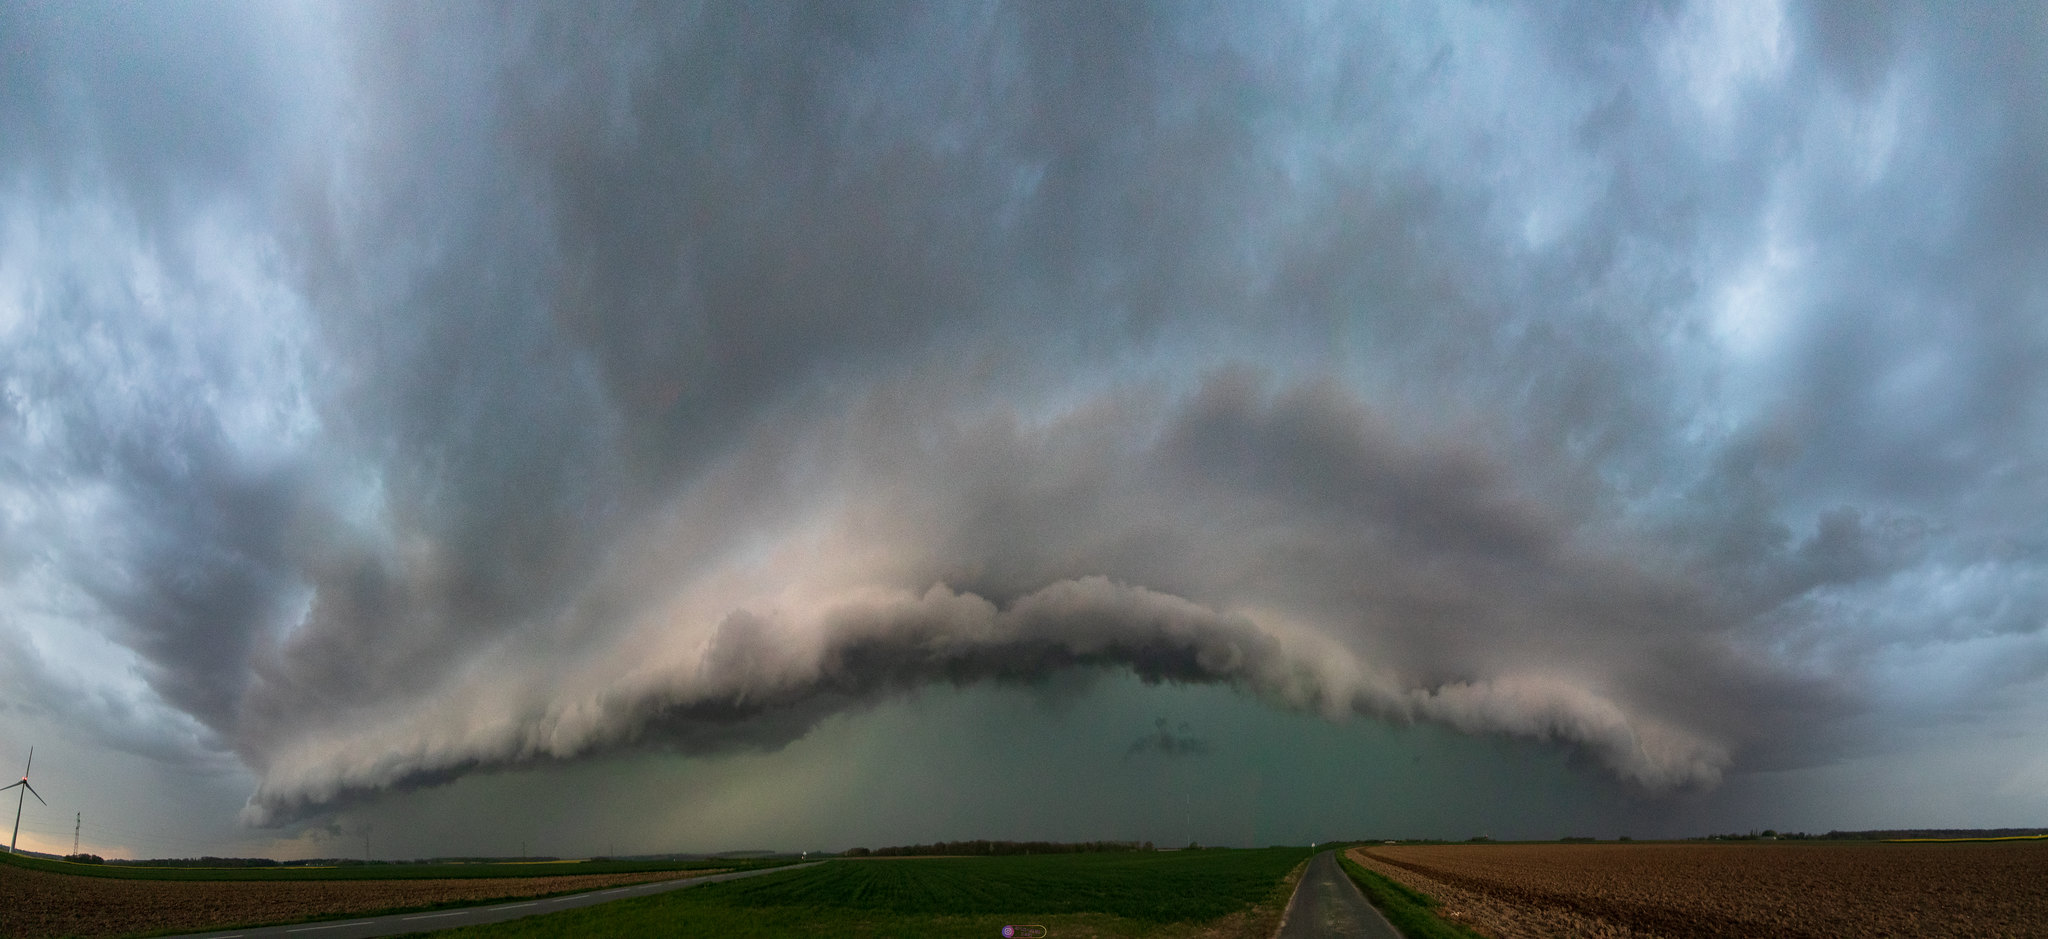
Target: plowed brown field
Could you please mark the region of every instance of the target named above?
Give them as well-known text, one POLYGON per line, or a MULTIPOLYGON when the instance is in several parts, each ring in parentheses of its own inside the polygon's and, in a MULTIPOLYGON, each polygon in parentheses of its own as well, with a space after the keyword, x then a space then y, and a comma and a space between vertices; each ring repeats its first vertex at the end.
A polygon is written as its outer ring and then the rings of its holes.
POLYGON ((1497 939, 1538 937, 1892 937, 2048 937, 2048 843, 1806 844, 1781 842, 1736 844, 1486 845, 1375 846, 1349 851, 1353 860, 1442 902, 1438 913, 1497 939))
POLYGON ((330 914, 357 914, 448 903, 518 898, 715 873, 700 871, 545 877, 425 880, 239 881, 157 881, 74 876, 0 866, 0 936, 22 939, 62 936, 102 937, 167 930, 197 931, 222 927, 289 921, 330 914))

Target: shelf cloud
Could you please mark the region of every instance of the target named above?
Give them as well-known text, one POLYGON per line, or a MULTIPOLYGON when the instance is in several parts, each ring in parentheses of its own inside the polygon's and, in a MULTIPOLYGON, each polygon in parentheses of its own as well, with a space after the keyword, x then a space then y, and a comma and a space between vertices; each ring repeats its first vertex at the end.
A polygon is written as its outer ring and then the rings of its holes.
MULTIPOLYGON (((1535 8, 949 3, 508 10, 496 5, 7 9, 0 20, 0 629, 6 706, 67 715, 105 746, 203 767, 232 759, 258 779, 243 821, 277 826, 468 774, 646 748, 700 755, 782 747, 825 721, 939 684, 1036 683, 1077 670, 1230 688, 1277 708, 1552 743, 1651 796, 1712 788, 1734 773, 1822 764, 2012 708, 2048 673, 2048 299, 2047 20, 2023 5, 1955 17, 1768 3, 1741 17, 1716 4, 1573 15, 1535 8)), ((1217 743, 1162 724, 1131 752, 1188 753, 1217 743)))

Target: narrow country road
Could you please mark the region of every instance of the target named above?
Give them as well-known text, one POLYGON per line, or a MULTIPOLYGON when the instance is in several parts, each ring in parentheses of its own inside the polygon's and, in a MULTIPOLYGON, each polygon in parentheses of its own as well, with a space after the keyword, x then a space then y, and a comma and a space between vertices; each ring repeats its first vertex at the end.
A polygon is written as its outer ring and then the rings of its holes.
POLYGON ((1338 864, 1335 851, 1323 851, 1311 859, 1288 905, 1278 939, 1402 939, 1401 935, 1366 899, 1338 864))
POLYGON ((450 910, 368 916, 320 922, 208 931, 168 937, 162 939, 366 939, 505 921, 711 883, 812 866, 822 861, 762 869, 667 880, 542 899, 514 900, 450 910))

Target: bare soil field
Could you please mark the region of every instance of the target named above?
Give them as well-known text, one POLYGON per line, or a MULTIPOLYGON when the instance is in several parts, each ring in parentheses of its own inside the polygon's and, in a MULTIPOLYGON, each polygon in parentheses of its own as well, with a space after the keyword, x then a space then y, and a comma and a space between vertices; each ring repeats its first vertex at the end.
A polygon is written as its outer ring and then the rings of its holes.
POLYGON ((1438 914, 1497 939, 1536 937, 1968 937, 2048 937, 2048 843, 1839 844, 1782 842, 1741 844, 1600 844, 1369 846, 1348 852, 1360 864, 1441 901, 1438 914))
POLYGON ((23 939, 64 936, 105 937, 174 930, 185 931, 289 921, 331 914, 348 915, 456 903, 528 897, 701 875, 718 871, 672 871, 523 878, 259 882, 255 881, 153 881, 71 876, 0 865, 0 936, 23 939))

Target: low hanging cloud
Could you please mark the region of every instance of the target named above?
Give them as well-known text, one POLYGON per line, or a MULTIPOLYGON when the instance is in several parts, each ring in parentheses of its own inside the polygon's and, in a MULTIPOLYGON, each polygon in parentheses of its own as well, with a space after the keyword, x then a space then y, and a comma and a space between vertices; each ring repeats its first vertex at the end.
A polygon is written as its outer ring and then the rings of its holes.
POLYGON ((1230 687, 1279 708, 1553 742, 1649 792, 1711 786, 1732 771, 1814 765, 1999 708, 2048 671, 2048 479, 2043 141, 2041 18, 2011 9, 1972 23, 1790 3, 1731 17, 1715 3, 1609 17, 1512 8, 1408 10, 1031 4, 529 10, 475 7, 152 8, 110 25, 83 7, 0 9, 0 248, 0 595, 13 610, 8 704, 48 714, 60 686, 131 706, 65 709, 123 750, 238 760, 260 780, 244 818, 277 825, 462 774, 645 747, 704 754, 786 745, 824 720, 939 683, 1036 682, 1076 669, 1230 687))
MULTIPOLYGON (((1463 447, 1405 443, 1338 387, 1324 384, 1277 390, 1243 372, 1213 376, 1162 413, 1155 393, 1129 392, 1030 427, 999 415, 967 421, 913 406, 865 409, 837 431, 816 430, 794 446, 780 433, 654 515, 590 581, 591 600, 501 638, 495 648, 403 681, 430 684, 429 708, 397 686, 364 688, 362 657, 335 665, 360 622, 315 608, 252 694, 243 734, 265 741, 264 783, 247 816, 258 824, 286 820, 339 798, 445 779, 468 770, 653 745, 700 753, 786 744, 824 717, 935 683, 1036 682, 1065 669, 1125 669, 1146 681, 1227 685, 1279 706, 1339 718, 1420 721, 1575 745, 1624 778, 1654 789, 1714 784, 1741 732, 1713 703, 1646 693, 1677 665, 1648 658, 1650 650, 1679 651, 1695 678, 1712 666, 1712 605, 1621 560, 1579 547, 1565 520, 1514 495, 1502 474, 1463 447), (734 505, 785 505, 738 532, 704 525, 734 505), (332 682, 328 709, 305 709, 301 697, 332 682), (784 476, 760 468, 795 463, 812 469, 784 476)), ((391 587, 398 595, 432 595, 437 583, 391 587)), ((413 563, 402 576, 423 581, 435 566, 413 563)), ((1766 691, 1770 675, 1728 670, 1766 691)))
MULTIPOLYGON (((632 674, 609 688, 574 695, 567 683, 551 683, 545 708, 522 711, 464 705, 453 734, 448 708, 409 718, 388 718, 364 730, 327 732, 279 752, 244 818, 255 824, 275 824, 349 795, 439 781, 472 769, 578 756, 652 740, 690 752, 715 752, 735 746, 775 746, 801 735, 821 716, 937 682, 1029 681, 1062 669, 1121 666, 1149 682, 1225 683, 1283 707, 1402 720, 1431 719, 1471 732, 1506 733, 1582 746, 1621 776, 1654 788, 1715 783, 1728 762, 1726 747, 1656 720, 1632 717, 1620 706, 1571 682, 1513 679, 1404 693, 1362 674, 1360 662, 1330 659, 1331 648, 1295 649, 1246 619, 1221 615, 1183 600, 1097 578, 1055 583, 1001 611, 981 597, 935 586, 920 596, 873 597, 829 608, 820 624, 736 612, 720 624, 700 656, 674 671, 632 674)), ((1163 731, 1140 742, 1167 753, 1203 752, 1203 741, 1163 731)), ((470 702, 515 706, 478 686, 459 689, 470 702)))

